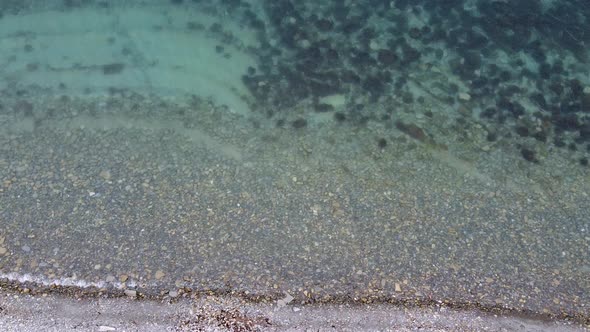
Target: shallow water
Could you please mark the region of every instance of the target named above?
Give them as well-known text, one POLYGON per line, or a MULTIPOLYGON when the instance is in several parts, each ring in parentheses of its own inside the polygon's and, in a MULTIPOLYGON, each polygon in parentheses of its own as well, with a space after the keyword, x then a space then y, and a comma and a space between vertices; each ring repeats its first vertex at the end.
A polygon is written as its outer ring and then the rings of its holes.
POLYGON ((441 301, 458 306, 505 309, 588 320, 590 299, 588 213, 590 130, 590 95, 588 53, 590 8, 580 1, 447 1, 438 5, 428 1, 362 1, 349 6, 340 1, 321 3, 281 1, 146 1, 125 3, 65 1, 3 6, 0 21, 0 275, 1 283, 24 282, 96 287, 108 291, 135 289, 142 293, 179 296, 202 291, 279 299, 289 294, 298 302, 383 302, 432 304, 441 301))

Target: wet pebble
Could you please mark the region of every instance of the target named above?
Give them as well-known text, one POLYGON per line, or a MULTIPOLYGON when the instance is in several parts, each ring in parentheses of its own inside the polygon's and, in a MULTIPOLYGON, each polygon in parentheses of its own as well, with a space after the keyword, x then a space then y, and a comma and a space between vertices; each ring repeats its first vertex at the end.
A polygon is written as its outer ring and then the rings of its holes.
POLYGON ((110 180, 111 179, 111 175, 110 171, 106 170, 102 170, 99 174, 100 177, 106 180, 110 180))
POLYGON ((463 101, 467 101, 471 100, 471 96, 467 93, 461 92, 463 93, 459 93, 458 96, 459 100, 463 101))

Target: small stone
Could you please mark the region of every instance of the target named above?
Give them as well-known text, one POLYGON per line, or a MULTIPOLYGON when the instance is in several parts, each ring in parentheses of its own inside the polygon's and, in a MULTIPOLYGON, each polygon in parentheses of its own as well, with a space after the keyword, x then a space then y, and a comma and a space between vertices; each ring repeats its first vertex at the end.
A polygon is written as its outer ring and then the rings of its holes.
POLYGON ((377 41, 373 40, 371 40, 369 44, 369 48, 373 51, 378 50, 380 47, 379 43, 377 41))
POLYGON ((459 100, 464 101, 468 101, 472 98, 471 97, 468 93, 461 92, 463 93, 459 93, 458 96, 459 100))
POLYGON ((106 180, 110 180, 111 179, 111 175, 110 171, 106 170, 102 170, 99 174, 99 176, 106 180))
POLYGON ((178 296, 178 291, 174 290, 172 291, 171 291, 167 294, 171 297, 174 298, 178 296))
POLYGON ((1 247, 0 248, 0 255, 3 255, 7 253, 7 248, 1 247))
POLYGON ((309 40, 305 39, 304 39, 300 41, 299 40, 299 44, 302 48, 306 49, 310 47, 311 46, 311 42, 309 40))
POLYGON ((99 332, 116 331, 116 328, 109 326, 99 326, 98 330, 99 332))
POLYGON ((330 95, 323 97, 319 99, 319 103, 333 106, 334 108, 341 107, 346 105, 346 98, 344 94, 333 94, 335 95, 330 95))
POLYGON ((101 266, 100 264, 96 264, 94 267, 95 270, 100 270, 101 266))
POLYGON ((165 274, 162 270, 158 270, 157 272, 156 270, 155 277, 157 280, 161 280, 165 275, 165 274))
POLYGON ((279 307, 283 307, 290 303, 290 302, 294 300, 294 297, 292 296, 288 293, 286 293, 286 297, 282 299, 278 300, 277 301, 277 306, 279 307))
POLYGON ((136 298, 137 296, 137 291, 133 290, 125 290, 124 293, 127 297, 132 298, 136 298))
POLYGON ((128 275, 124 274, 123 274, 119 276, 119 281, 122 282, 126 282, 128 279, 128 275))
POLYGON ((401 291, 401 287, 400 283, 395 283, 395 291, 397 292, 401 292, 402 290, 401 291))
POLYGON ((292 123, 293 128, 298 129, 299 129, 303 128, 307 126, 307 120, 306 120, 302 118, 295 119, 292 123))
POLYGON ((472 112, 470 108, 468 108, 463 105, 459 105, 458 110, 457 108, 458 113, 462 115, 467 117, 471 116, 472 112))

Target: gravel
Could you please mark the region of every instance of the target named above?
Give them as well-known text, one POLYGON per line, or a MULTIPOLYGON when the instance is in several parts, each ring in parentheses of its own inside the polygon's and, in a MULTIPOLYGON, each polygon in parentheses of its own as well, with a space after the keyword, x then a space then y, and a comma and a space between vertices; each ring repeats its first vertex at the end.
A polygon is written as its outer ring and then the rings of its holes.
POLYGON ((280 306, 276 304, 251 304, 232 297, 208 297, 200 299, 187 299, 173 302, 139 301, 126 299, 100 298, 91 299, 66 297, 58 295, 41 296, 18 295, 0 290, 0 329, 5 332, 50 331, 159 331, 301 331, 305 330, 322 331, 472 331, 560 331, 567 332, 588 331, 582 327, 566 323, 541 321, 512 316, 497 316, 474 311, 459 311, 441 307, 422 309, 403 309, 388 305, 365 305, 361 306, 339 305, 280 306))

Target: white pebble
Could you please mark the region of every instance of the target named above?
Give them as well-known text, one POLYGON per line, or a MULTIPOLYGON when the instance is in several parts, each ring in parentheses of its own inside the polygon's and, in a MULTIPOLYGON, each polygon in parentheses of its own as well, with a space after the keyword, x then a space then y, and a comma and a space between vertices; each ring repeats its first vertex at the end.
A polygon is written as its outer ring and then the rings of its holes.
POLYGON ((459 92, 458 98, 463 101, 468 101, 472 98, 471 97, 468 93, 461 92, 460 94, 459 92))
POLYGON ((127 297, 132 298, 136 298, 137 294, 138 293, 134 290, 125 290, 124 292, 127 297))

